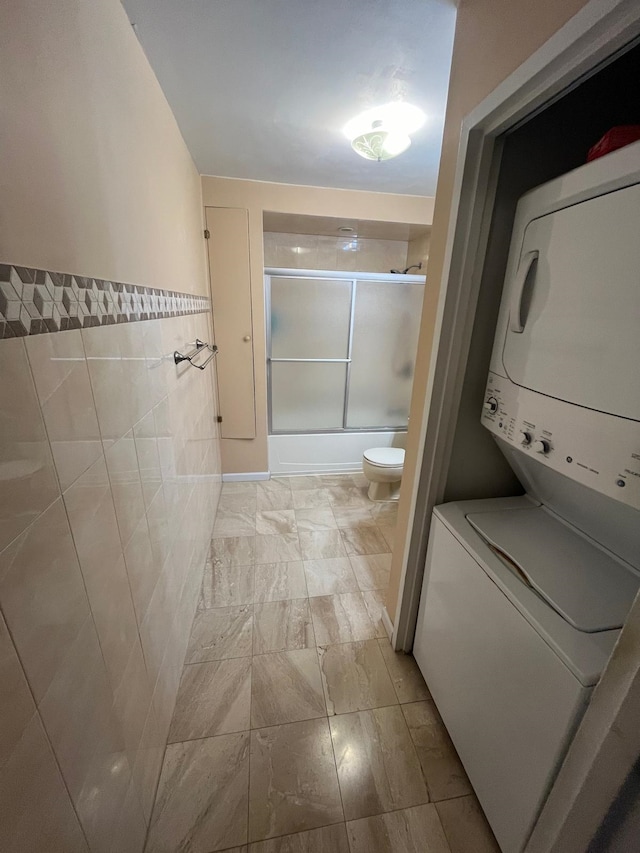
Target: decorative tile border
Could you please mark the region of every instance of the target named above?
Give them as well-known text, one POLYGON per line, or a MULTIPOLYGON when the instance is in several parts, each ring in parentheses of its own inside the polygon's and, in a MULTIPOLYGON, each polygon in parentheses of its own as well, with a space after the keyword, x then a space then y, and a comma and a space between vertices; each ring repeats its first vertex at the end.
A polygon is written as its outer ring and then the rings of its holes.
POLYGON ((0 264, 0 338, 6 338, 162 318, 209 312, 210 298, 161 289, 16 266, 0 264))

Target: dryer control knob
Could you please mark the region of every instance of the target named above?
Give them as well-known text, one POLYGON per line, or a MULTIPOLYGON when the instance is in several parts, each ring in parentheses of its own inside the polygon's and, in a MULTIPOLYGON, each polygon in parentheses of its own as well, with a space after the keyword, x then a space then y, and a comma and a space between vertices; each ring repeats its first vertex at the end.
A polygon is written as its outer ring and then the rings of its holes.
POLYGON ((551 448, 549 442, 544 440, 538 440, 533 444, 533 448, 535 452, 540 453, 545 455, 549 453, 551 448))
POLYGON ((520 432, 522 437, 521 442, 523 446, 529 446, 534 438, 531 433, 524 430, 520 432))
POLYGON ((498 400, 494 397, 489 397, 485 402, 483 407, 485 411, 491 413, 495 413, 498 408, 498 400))

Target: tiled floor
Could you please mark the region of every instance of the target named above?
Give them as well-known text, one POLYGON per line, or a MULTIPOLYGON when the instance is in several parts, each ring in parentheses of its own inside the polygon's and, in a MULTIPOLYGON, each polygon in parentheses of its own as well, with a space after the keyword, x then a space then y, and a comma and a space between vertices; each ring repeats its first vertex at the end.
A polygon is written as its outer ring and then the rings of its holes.
POLYGON ((198 609, 194 622, 149 833, 147 853, 212 853, 225 850, 231 853, 499 853, 496 845, 413 657, 393 653, 379 616, 389 575, 396 505, 370 503, 361 476, 322 476, 224 485, 198 609))

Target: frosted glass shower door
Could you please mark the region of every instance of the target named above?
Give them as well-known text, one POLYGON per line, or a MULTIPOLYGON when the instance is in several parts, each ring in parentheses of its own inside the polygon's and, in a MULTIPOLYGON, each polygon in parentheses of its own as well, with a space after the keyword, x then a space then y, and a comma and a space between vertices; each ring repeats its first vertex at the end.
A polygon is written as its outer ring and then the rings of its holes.
POLYGON ((270 344, 271 432, 298 432, 342 429, 344 424, 345 386, 349 356, 352 294, 353 282, 349 280, 309 277, 272 276, 270 284, 270 344))
POLYGON ((407 425, 425 279, 362 273, 349 278, 342 272, 315 274, 310 271, 296 274, 274 269, 266 278, 269 303, 269 412, 270 434, 405 429, 407 425))
POLYGON ((406 427, 408 418, 415 363, 424 286, 395 280, 389 281, 357 280, 346 428, 406 427))

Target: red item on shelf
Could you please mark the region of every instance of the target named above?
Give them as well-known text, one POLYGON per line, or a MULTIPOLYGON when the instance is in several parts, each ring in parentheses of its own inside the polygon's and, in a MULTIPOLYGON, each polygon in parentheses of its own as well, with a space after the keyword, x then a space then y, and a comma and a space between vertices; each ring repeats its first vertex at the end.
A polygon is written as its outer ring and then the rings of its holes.
POLYGON ((634 142, 640 139, 640 125, 625 125, 621 126, 615 126, 605 133, 598 142, 589 149, 586 162, 590 162, 611 152, 634 142))

